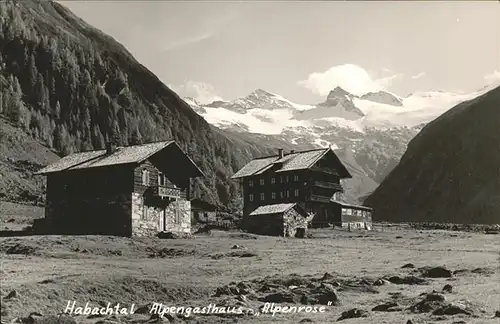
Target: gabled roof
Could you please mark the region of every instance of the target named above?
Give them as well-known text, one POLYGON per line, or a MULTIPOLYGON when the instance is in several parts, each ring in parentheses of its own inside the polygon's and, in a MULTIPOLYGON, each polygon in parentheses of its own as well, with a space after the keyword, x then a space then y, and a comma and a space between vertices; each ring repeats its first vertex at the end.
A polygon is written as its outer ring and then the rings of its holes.
POLYGON ((281 204, 276 204, 259 206, 259 207, 252 212, 251 211, 250 216, 261 215, 272 214, 283 213, 287 211, 297 205, 297 203, 279 203, 281 204))
POLYGON ((275 172, 283 172, 287 171, 308 169, 315 165, 317 161, 318 161, 329 152, 332 152, 338 160, 341 170, 338 170, 340 174, 343 178, 351 178, 352 176, 331 148, 324 148, 319 149, 290 153, 285 155, 281 158, 277 155, 252 160, 232 176, 233 179, 241 178, 250 176, 259 175, 275 166, 276 167, 275 172))
POLYGON ((346 200, 340 199, 333 199, 333 197, 330 201, 343 207, 354 209, 359 209, 363 210, 372 211, 373 209, 369 207, 365 206, 348 203, 346 200))
MULTIPOLYGON (((172 140, 122 147, 117 147, 116 151, 108 155, 105 150, 98 150, 71 154, 39 170, 36 174, 45 174, 64 171, 85 169, 99 167, 135 163, 140 163, 167 147, 172 145, 179 146, 172 140)), ((200 173, 202 175, 204 174, 189 157, 188 158, 200 173)))

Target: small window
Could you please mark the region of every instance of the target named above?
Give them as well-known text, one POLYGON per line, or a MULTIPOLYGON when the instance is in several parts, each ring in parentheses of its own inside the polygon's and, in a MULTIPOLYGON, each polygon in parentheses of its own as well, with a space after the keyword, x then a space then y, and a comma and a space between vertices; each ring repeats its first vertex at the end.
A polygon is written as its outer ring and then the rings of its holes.
POLYGON ((299 196, 299 189, 295 189, 294 192, 294 193, 296 197, 299 196))
POLYGON ((145 220, 148 218, 148 207, 145 205, 143 205, 142 219, 145 220))
POLYGON ((286 183, 290 182, 289 181, 289 177, 287 174, 286 179, 286 183))
POLYGON ((265 197, 264 193, 261 193, 260 195, 260 199, 262 202, 265 198, 265 197))
POLYGON ((150 182, 149 175, 149 171, 145 169, 143 169, 142 172, 142 184, 146 186, 148 186, 150 182))
POLYGON ((249 194, 249 201, 251 201, 251 203, 254 199, 254 195, 253 194, 249 194))
POLYGON ((272 192, 272 199, 276 199, 276 193, 274 192, 272 192))
POLYGON ((286 197, 289 198, 290 196, 290 191, 288 190, 286 190, 286 197))
POLYGON ((299 176, 298 175, 294 175, 294 181, 299 181, 299 176))
POLYGON ((283 198, 284 197, 284 193, 282 190, 280 193, 280 197, 283 198))
POLYGON ((271 184, 275 184, 276 180, 275 177, 272 177, 271 180, 271 184))
POLYGON ((166 184, 165 182, 166 178, 164 174, 160 172, 158 175, 158 185, 161 186, 165 186, 166 184))
POLYGON ((251 178, 248 182, 249 187, 253 187, 253 181, 251 178))
POLYGON ((264 185, 265 184, 265 180, 264 179, 260 179, 260 185, 264 185))
POLYGON ((283 176, 280 176, 280 183, 283 183, 283 176))

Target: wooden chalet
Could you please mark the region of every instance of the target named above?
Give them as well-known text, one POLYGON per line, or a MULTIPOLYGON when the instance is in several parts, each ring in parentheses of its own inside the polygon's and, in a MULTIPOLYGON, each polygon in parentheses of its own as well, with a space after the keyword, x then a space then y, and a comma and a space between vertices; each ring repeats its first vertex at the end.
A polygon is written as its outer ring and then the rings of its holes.
MULTIPOLYGON (((243 226, 249 229, 254 227, 247 222, 252 222, 250 216, 253 211, 262 206, 289 203, 297 203, 307 212, 315 215, 311 223, 311 227, 322 227, 332 225, 340 226, 344 225, 348 226, 348 218, 342 219, 342 210, 336 201, 332 201, 332 197, 337 193, 343 193, 343 188, 340 180, 352 178, 349 171, 331 148, 323 148, 305 151, 284 153, 283 149, 279 149, 277 155, 259 158, 252 160, 231 177, 234 179, 238 179, 242 185, 244 201, 243 214, 243 226)), ((357 205, 344 207, 352 209, 357 205)))
POLYGON ((298 203, 279 203, 281 204, 264 205, 257 208, 249 214, 248 229, 253 233, 265 235, 272 235, 288 237, 304 237, 310 220, 305 210, 298 203))
POLYGON ((178 232, 191 233, 191 216, 190 191, 192 178, 203 176, 202 172, 174 141, 163 141, 146 144, 124 147, 116 147, 108 142, 106 149, 71 154, 37 172, 47 176, 47 192, 44 225, 45 232, 61 234, 95 234, 129 236, 146 236, 155 235, 161 232, 178 232))

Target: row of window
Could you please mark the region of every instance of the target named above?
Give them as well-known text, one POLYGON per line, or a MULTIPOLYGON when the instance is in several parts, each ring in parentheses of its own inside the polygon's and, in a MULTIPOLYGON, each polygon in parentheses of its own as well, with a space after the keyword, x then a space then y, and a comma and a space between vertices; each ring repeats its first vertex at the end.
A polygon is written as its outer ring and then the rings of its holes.
MULTIPOLYGON (((285 176, 280 176, 280 183, 287 183, 290 181, 290 177, 287 175, 285 176)), ((248 185, 251 187, 255 186, 254 185, 254 181, 253 179, 249 179, 249 181, 248 185)), ((299 181, 300 179, 299 175, 294 175, 293 177, 293 181, 299 181)), ((272 176, 274 177, 271 177, 271 184, 275 184, 276 182, 276 177, 272 176)), ((265 179, 259 179, 259 184, 261 185, 265 185, 265 179)))
MULTIPOLYGON (((280 194, 280 198, 289 198, 290 196, 290 190, 285 190, 287 191, 282 191, 278 194, 280 194)), ((297 197, 299 196, 300 192, 300 190, 299 189, 295 189, 294 192, 294 196, 297 197)), ((271 195, 271 199, 277 199, 277 194, 276 192, 272 192, 271 195)), ((263 201, 265 200, 265 193, 260 193, 260 200, 263 201)), ((254 198, 254 194, 249 194, 249 201, 254 201, 255 197, 254 198)))
MULTIPOLYGON (((150 171, 146 169, 143 169, 142 172, 142 184, 145 186, 149 186, 150 184, 150 171)), ((166 175, 161 172, 158 173, 158 178, 157 182, 159 186, 166 186, 167 184, 167 179, 166 175)))
POLYGON ((349 215, 357 216, 366 217, 370 216, 371 212, 370 211, 362 210, 358 210, 347 208, 343 208, 342 210, 342 214, 351 216, 349 215))

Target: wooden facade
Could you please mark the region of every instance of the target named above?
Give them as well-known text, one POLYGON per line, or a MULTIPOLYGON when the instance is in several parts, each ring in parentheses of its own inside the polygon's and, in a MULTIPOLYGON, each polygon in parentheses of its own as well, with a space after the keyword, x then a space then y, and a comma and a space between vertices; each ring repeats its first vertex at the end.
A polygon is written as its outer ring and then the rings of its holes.
MULTIPOLYGON (((284 203, 297 203, 308 213, 315 214, 311 223, 311 227, 342 226, 347 216, 331 201, 334 196, 344 192, 340 179, 352 178, 351 175, 332 149, 328 148, 308 151, 284 153, 281 149, 276 156, 261 158, 253 160, 236 173, 232 178, 239 179, 242 188, 244 204, 243 211, 243 226, 247 228, 248 217, 253 211, 262 206, 284 203)), ((350 205, 353 208, 357 208, 362 210, 367 207, 350 205)))
POLYGON ((338 162, 334 160, 333 156, 334 152, 326 153, 326 154, 310 168, 304 169, 276 172, 271 168, 261 174, 246 177, 241 180, 243 189, 244 205, 243 215, 247 215, 258 207, 264 205, 280 203, 288 203, 295 202, 300 204, 307 212, 311 212, 316 214, 312 222, 312 227, 318 227, 327 226, 332 223, 340 224, 341 220, 339 215, 330 204, 330 199, 336 192, 343 191, 340 181, 340 176, 337 168, 338 162))
POLYGON ((115 151, 77 153, 66 157, 38 172, 47 175, 47 193, 44 230, 51 233, 64 234, 98 234, 128 236, 137 236, 154 235, 163 231, 182 232, 189 233, 191 228, 190 192, 191 178, 203 175, 199 170, 174 142, 162 142, 149 145, 119 148, 115 151))
POLYGON ((270 206, 270 208, 260 210, 259 208, 250 214, 247 223, 247 227, 249 231, 256 234, 289 237, 304 237, 307 231, 309 219, 308 215, 300 205, 295 203, 288 204, 275 204, 270 206), (278 210, 271 210, 276 206, 278 210))

